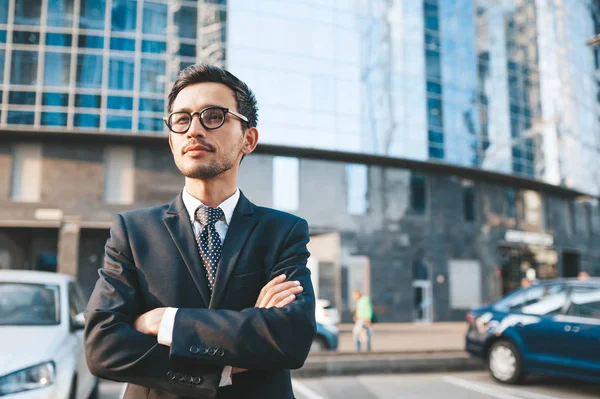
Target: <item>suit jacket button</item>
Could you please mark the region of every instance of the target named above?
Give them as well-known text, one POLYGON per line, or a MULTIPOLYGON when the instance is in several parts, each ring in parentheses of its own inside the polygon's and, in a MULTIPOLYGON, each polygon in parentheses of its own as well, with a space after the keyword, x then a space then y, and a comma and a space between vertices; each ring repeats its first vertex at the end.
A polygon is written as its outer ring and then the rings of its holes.
POLYGON ((199 348, 195 346, 191 346, 189 349, 190 352, 194 354, 198 354, 200 351, 200 349, 199 348))
POLYGON ((189 376, 185 376, 187 382, 189 383, 193 383, 193 377, 189 376))
POLYGON ((178 373, 176 373, 176 379, 180 381, 181 382, 185 381, 184 380, 184 376, 182 374, 178 373))
POLYGON ((201 384, 202 382, 202 378, 197 376, 193 378, 193 383, 197 385, 201 384))
POLYGON ((217 353, 218 349, 216 348, 211 348, 209 352, 210 357, 211 356, 213 356, 217 353))
POLYGON ((199 350, 200 354, 207 354, 210 348, 203 348, 199 350))
POLYGON ((225 353, 223 349, 219 348, 217 351, 217 355, 222 357, 222 355, 223 357, 225 353))
POLYGON ((174 380, 175 378, 175 373, 171 372, 173 371, 168 371, 167 374, 167 378, 172 379, 170 380, 174 380))

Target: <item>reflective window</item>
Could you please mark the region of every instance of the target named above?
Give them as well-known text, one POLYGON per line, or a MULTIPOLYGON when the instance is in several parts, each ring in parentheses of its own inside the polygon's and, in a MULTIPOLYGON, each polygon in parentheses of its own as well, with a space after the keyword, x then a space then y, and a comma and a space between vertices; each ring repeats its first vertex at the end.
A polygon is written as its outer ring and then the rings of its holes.
POLYGON ((113 0, 112 7, 112 31, 129 32, 135 32, 136 28, 137 0, 113 0))
POLYGON ((71 54, 67 53, 46 53, 45 56, 44 79, 44 84, 48 86, 68 86, 70 79, 70 64, 71 54))
POLYGON ((424 6, 425 20, 425 25, 427 29, 438 31, 439 29, 438 6, 424 2, 424 6))
POLYGON ((19 0, 15 2, 14 25, 31 25, 38 26, 40 25, 41 7, 41 1, 37 0, 19 0))
POLYGON ((42 105, 49 106, 68 106, 68 94, 64 93, 42 93, 42 105))
POLYGON ((465 221, 471 222, 475 221, 475 192, 474 188, 472 184, 467 184, 462 187, 463 195, 463 216, 465 221))
POLYGON ((516 293, 498 302, 495 307, 504 311, 519 312, 534 315, 545 315, 559 313, 561 312, 566 300, 566 287, 562 284, 555 284, 553 285, 548 285, 534 286, 516 293))
POLYGON ((368 166, 360 164, 348 164, 346 167, 347 201, 347 212, 352 215, 364 215, 367 213, 368 205, 368 166))
POLYGON ((7 41, 7 32, 4 30, 0 30, 0 43, 6 43, 7 41))
POLYGON ((0 50, 0 84, 2 84, 3 83, 4 73, 5 55, 5 50, 0 50))
POLYGON ((510 218, 516 218, 517 214, 517 195, 516 190, 511 188, 506 188, 504 192, 506 207, 506 216, 510 218))
POLYGON ((131 130, 132 126, 132 118, 127 116, 108 115, 107 118, 107 126, 106 124, 107 129, 116 129, 131 130))
POLYGON ((571 304, 568 311, 569 315, 596 319, 600 319, 600 287, 574 287, 570 295, 570 300, 571 304))
POLYGON ((95 29, 102 30, 104 29, 105 13, 105 1, 89 0, 81 0, 80 11, 80 28, 85 29, 95 29))
POLYGON ((41 117, 41 124, 48 126, 67 126, 67 113, 55 112, 42 112, 41 117))
POLYGON ((13 31, 13 43, 17 44, 34 45, 39 44, 40 38, 40 32, 18 31, 13 31))
POLYGON ((69 47, 72 45, 72 35, 70 34, 52 33, 47 33, 46 36, 46 45, 52 46, 56 46, 69 47))
POLYGON ((33 125, 35 116, 34 112, 26 111, 8 111, 7 116, 7 124, 24 125, 33 125))
POLYGON ((135 51, 135 40, 133 39, 121 38, 117 38, 113 37, 110 41, 110 47, 112 50, 129 51, 135 51))
POLYGON ((441 60, 439 52, 430 50, 426 50, 426 69, 427 77, 439 80, 441 79, 441 60))
POLYGON ((142 43, 142 52, 149 53, 156 53, 161 54, 166 52, 166 43, 157 41, 143 40, 142 43))
POLYGON ((413 212, 418 215, 425 215, 427 206, 426 180, 424 176, 419 174, 411 173, 410 180, 410 205, 413 212))
POLYGON ((8 18, 8 6, 9 0, 0 0, 0 24, 7 24, 8 18))
POLYGON ((296 211, 299 207, 299 161, 297 158, 285 157, 273 157, 273 206, 278 209, 290 211, 296 211))
POLYGON ((10 83, 14 84, 27 85, 35 85, 37 82, 38 53, 31 51, 13 50, 12 54, 10 83))
POLYGON ((71 27, 73 24, 73 10, 74 0, 48 0, 48 8, 47 23, 49 26, 64 27, 71 27))
POLYGON ((129 58, 125 58, 111 57, 109 65, 109 88, 119 90, 133 90, 134 70, 134 61, 129 58))
POLYGON ((132 110, 133 106, 133 99, 130 97, 108 96, 107 101, 107 108, 111 109, 115 109, 132 110))
POLYGON ((165 104, 163 99, 156 99, 140 98, 139 103, 139 110, 141 111, 160 112, 164 112, 165 104))
POLYGON ((101 95, 83 94, 77 94, 75 97, 75 106, 81 108, 101 108, 101 95))
POLYGON ((96 36, 80 35, 78 39, 78 47, 83 48, 91 48, 102 49, 104 46, 104 38, 100 36, 96 36))
POLYGON ((36 96, 36 92, 16 91, 11 91, 9 94, 9 104, 31 105, 35 105, 36 96))
POLYGON ((102 55, 84 54, 79 54, 77 57, 77 70, 76 83, 77 87, 88 88, 101 88, 102 82, 102 55))
POLYGON ((100 116, 92 114, 74 114, 74 127, 91 128, 98 128, 100 125, 100 116))
POLYGON ((166 34, 168 7, 166 4, 159 4, 155 3, 146 2, 144 3, 143 20, 143 33, 146 34, 164 35, 166 34))
POLYGON ((161 60, 147 59, 142 59, 141 63, 140 84, 140 88, 141 92, 160 93, 164 93, 165 75, 165 62, 161 60))
POLYGON ((179 50, 177 51, 177 55, 181 56, 192 57, 196 57, 196 47, 195 45, 187 44, 180 44, 179 46, 179 50))
POLYGON ((175 27, 178 37, 184 38, 196 39, 197 23, 197 10, 195 7, 181 6, 174 14, 174 23, 175 27))
POLYGON ((0 303, 0 325, 9 326, 37 326, 60 325, 60 290, 58 285, 45 285, 18 283, 2 283, 0 286, 0 296, 3 300, 0 303))
POLYGON ((159 118, 154 118, 140 117, 139 120, 138 129, 142 131, 154 131, 161 132, 165 126, 163 120, 159 118))

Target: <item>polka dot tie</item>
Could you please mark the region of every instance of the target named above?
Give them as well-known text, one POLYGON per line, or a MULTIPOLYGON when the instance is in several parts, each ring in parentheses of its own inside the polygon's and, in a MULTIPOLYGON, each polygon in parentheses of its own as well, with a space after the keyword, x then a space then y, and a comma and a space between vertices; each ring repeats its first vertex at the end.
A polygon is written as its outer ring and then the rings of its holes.
POLYGON ((220 237, 215 227, 215 223, 224 217, 223 211, 219 208, 213 208, 201 205, 196 211, 195 218, 202 226, 202 230, 197 238, 200 256, 203 262, 207 274, 209 287, 212 293, 216 275, 217 265, 221 256, 222 246, 220 237))

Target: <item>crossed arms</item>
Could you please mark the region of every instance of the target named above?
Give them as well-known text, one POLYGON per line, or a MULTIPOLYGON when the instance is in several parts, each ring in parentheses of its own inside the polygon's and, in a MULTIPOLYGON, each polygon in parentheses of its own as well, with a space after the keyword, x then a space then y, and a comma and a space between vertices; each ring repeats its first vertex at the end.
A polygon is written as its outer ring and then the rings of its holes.
MULTIPOLYGON (((93 374, 108 379, 136 384, 185 396, 201 395, 203 390, 211 398, 218 386, 223 366, 228 365, 245 369, 258 370, 301 367, 308 353, 314 334, 314 295, 306 263, 307 257, 308 228, 305 221, 299 219, 288 233, 273 267, 269 269, 270 279, 285 275, 289 283, 281 284, 281 280, 271 281, 261 292, 255 307, 237 311, 194 308, 179 308, 175 320, 171 348, 157 343, 155 325, 148 316, 141 318, 140 295, 137 271, 123 218, 119 215, 115 220, 106 249, 105 263, 89 303, 86 315, 85 342, 88 365, 93 374), (173 380, 169 377, 178 372, 198 378, 194 382, 173 380), (294 281, 299 282, 304 291, 296 294, 294 281), (219 348, 218 355, 214 353, 202 348, 219 348)), ((160 323, 159 316, 155 314, 154 320, 160 323)))

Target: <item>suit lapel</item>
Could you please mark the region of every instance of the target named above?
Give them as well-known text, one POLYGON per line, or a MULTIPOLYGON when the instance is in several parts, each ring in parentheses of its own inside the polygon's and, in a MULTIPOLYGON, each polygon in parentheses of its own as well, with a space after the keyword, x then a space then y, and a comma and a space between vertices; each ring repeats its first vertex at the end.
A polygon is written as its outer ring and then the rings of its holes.
POLYGON ((188 269, 191 276, 201 295, 204 302, 204 306, 208 307, 211 296, 205 271, 199 254, 196 240, 192 225, 180 194, 178 195, 171 204, 163 221, 180 253, 188 269))
POLYGON ((240 197, 237 205, 234 211, 223 245, 221 258, 218 264, 212 299, 209 306, 210 309, 215 309, 219 307, 222 301, 226 286, 234 271, 240 255, 258 221, 254 216, 254 206, 240 191, 240 197))

